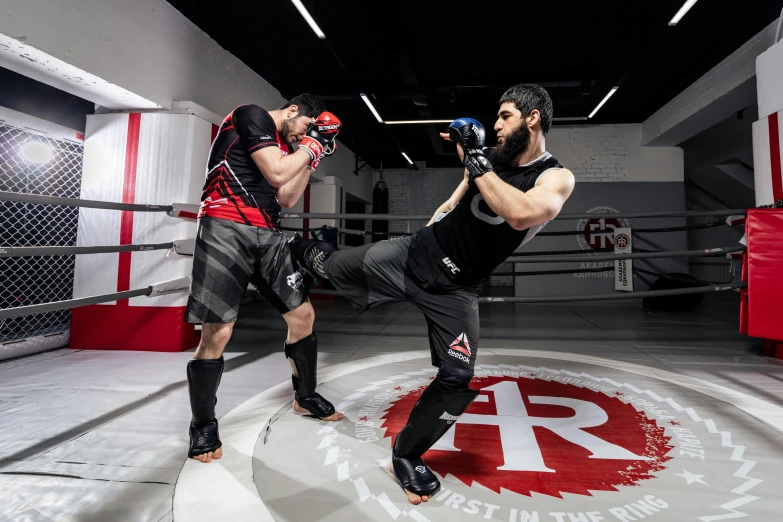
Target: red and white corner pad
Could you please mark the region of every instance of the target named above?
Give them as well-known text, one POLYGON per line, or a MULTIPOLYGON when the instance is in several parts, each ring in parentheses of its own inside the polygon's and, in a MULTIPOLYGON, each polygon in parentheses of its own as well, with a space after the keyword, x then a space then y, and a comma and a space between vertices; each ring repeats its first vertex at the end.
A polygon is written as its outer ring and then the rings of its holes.
MULTIPOLYGON (((285 381, 248 400, 223 417, 220 428, 224 451, 224 457, 207 465, 188 459, 185 463, 177 482, 173 502, 173 517, 175 522, 194 522, 221 519, 273 522, 273 517, 259 496, 253 477, 253 451, 259 436, 269 427, 274 415, 291 402, 291 382, 285 381)), ((529 357, 567 361, 600 366, 652 378, 686 388, 730 404, 783 433, 783 408, 740 392, 699 379, 660 369, 598 357, 571 353, 531 350, 505 349, 486 350, 486 355, 529 357)), ((416 359, 430 360, 430 351, 411 351, 377 356, 354 362, 347 362, 324 369, 320 374, 319 383, 324 383, 364 369, 416 359)))
POLYGON ((783 120, 783 111, 779 111, 757 121, 752 125, 756 206, 768 205, 783 198, 783 132, 781 132, 781 120, 783 120))
MULTIPOLYGON (((215 126, 208 120, 186 113, 134 113, 91 114, 87 120, 82 190, 81 199, 135 203, 166 204, 171 201, 198 201, 203 184, 204 170, 215 126)), ((185 322, 186 293, 157 292, 148 298, 123 299, 115 303, 83 307, 72 311, 71 348, 82 349, 180 351, 195 347, 199 341, 194 326, 185 322)), ((191 260, 168 255, 165 250, 77 256, 75 269, 74 298, 117 292, 188 276, 192 267, 191 260)), ((178 210, 176 215, 187 219, 171 219, 170 214, 121 211, 117 212, 87 208, 80 208, 77 245, 82 246, 102 245, 112 239, 121 245, 169 242, 173 238, 193 238, 196 230, 195 216, 180 215, 192 211, 194 206, 178 210)), ((178 240, 173 249, 180 254, 192 253, 192 241, 178 240)))

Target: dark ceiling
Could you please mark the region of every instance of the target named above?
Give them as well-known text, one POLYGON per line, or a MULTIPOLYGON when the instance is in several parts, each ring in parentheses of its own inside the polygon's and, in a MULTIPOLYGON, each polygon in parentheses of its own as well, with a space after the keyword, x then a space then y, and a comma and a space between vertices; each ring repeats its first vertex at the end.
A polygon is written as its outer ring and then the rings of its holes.
POLYGON ((302 0, 327 37, 319 40, 289 0, 246 1, 168 0, 174 7, 289 98, 304 91, 321 96, 345 125, 339 139, 373 167, 396 168, 408 166, 400 151, 432 167, 459 166, 451 144, 441 142, 437 135, 446 125, 380 125, 358 95, 361 90, 373 96, 373 103, 384 120, 445 119, 472 115, 491 129, 500 96, 509 85, 524 82, 543 84, 553 98, 556 118, 588 116, 615 84, 621 88, 589 123, 640 123, 779 16, 782 2, 771 0, 700 0, 676 26, 667 25, 685 0, 630 1, 626 0, 526 2, 522 1, 398 0, 394 2, 302 0))

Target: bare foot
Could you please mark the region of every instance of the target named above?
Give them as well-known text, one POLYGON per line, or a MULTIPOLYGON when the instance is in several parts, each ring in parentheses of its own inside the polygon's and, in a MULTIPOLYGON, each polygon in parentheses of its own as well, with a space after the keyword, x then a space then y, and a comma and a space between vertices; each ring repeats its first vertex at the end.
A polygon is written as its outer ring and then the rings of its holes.
POLYGON ((214 460, 220 459, 222 456, 222 448, 219 448, 213 452, 211 452, 204 454, 191 457, 195 460, 197 460, 203 463, 208 463, 214 460))
MULTIPOLYGON (((431 497, 429 496, 420 496, 407 490, 403 488, 403 489, 407 495, 409 502, 414 505, 418 505, 422 502, 428 502, 431 497)), ((391 462, 389 469, 392 475, 394 476, 393 464, 392 466, 391 462)), ((395 475, 395 480, 397 480, 395 475)))
MULTIPOLYGON (((320 419, 321 420, 334 422, 342 420, 345 417, 343 413, 339 412, 335 412, 335 413, 328 417, 320 419)), ((295 399, 293 406, 294 411, 298 413, 311 414, 308 410, 299 406, 297 401, 295 399)))

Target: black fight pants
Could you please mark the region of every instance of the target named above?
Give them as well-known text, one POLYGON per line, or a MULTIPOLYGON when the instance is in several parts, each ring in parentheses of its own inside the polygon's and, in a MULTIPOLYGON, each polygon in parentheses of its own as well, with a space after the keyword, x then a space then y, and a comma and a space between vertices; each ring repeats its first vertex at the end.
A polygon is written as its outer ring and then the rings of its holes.
POLYGON ((450 269, 447 256, 441 251, 430 228, 424 228, 412 236, 387 240, 333 253, 323 264, 329 280, 340 293, 351 300, 357 308, 364 309, 395 301, 406 301, 415 304, 424 314, 429 329, 429 340, 433 365, 439 367, 442 360, 473 372, 479 340, 479 323, 478 300, 481 289, 480 284, 466 284, 453 282, 447 274, 450 269))

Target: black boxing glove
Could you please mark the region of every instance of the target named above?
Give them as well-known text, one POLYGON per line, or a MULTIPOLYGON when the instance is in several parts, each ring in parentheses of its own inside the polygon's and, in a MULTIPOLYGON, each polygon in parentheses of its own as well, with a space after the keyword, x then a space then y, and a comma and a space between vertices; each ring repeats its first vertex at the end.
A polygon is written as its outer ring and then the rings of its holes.
POLYGON ((494 171, 493 167, 483 152, 486 134, 483 125, 475 119, 469 118, 458 118, 451 123, 448 128, 449 137, 454 142, 462 145, 464 153, 464 164, 468 172, 470 178, 474 179, 481 176, 487 172, 494 171))

